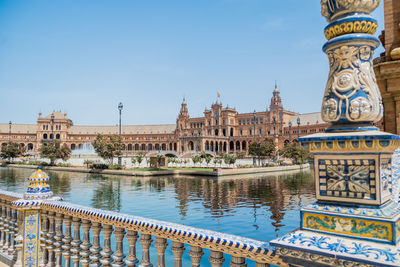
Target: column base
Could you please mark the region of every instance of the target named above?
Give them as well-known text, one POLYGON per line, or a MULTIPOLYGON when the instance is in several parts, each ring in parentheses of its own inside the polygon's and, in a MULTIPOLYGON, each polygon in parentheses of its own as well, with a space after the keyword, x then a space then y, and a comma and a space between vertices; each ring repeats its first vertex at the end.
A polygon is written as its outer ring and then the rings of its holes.
POLYGON ((270 242, 271 245, 275 247, 277 255, 284 259, 284 261, 292 265, 311 266, 386 266, 400 266, 400 254, 398 246, 387 244, 380 244, 373 242, 342 237, 327 234, 323 234, 302 230, 296 230, 270 242))
POLYGON ((305 230, 317 233, 327 234, 351 238, 355 240, 361 240, 396 245, 400 240, 400 205, 390 200, 389 202, 379 207, 346 205, 316 203, 309 205, 301 210, 301 230, 305 230))

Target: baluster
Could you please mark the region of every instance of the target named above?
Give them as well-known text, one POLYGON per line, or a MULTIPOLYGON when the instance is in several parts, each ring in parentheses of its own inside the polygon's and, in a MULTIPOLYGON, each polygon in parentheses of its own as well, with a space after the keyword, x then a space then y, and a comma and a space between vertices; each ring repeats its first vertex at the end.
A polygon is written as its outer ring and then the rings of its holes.
POLYGON ((256 263, 256 267, 270 267, 270 264, 264 263, 256 263))
POLYGON ((168 244, 165 238, 163 238, 157 237, 155 242, 154 244, 156 248, 157 252, 157 267, 165 267, 165 251, 168 244))
POLYGON ((56 234, 54 238, 55 240, 54 244, 55 248, 54 250, 56 261, 56 267, 62 267, 62 257, 63 247, 62 249, 63 241, 63 236, 64 238, 63 231, 63 215, 61 214, 57 214, 55 218, 56 226, 56 234))
POLYGON ((80 244, 82 243, 80 239, 80 230, 81 220, 78 218, 72 218, 73 230, 73 239, 71 243, 71 249, 73 266, 75 267, 79 267, 80 255, 80 244))
POLYGON ((89 259, 90 253, 90 249, 91 245, 90 240, 90 232, 91 222, 87 220, 82 220, 83 237, 83 241, 81 245, 80 246, 81 250, 80 255, 82 259, 80 261, 83 267, 87 267, 88 266, 90 262, 90 257, 89 259))
POLYGON ((55 254, 54 250, 55 246, 54 247, 55 240, 54 236, 56 235, 55 228, 55 213, 53 212, 49 212, 48 214, 49 222, 49 226, 47 236, 47 244, 46 248, 48 249, 48 267, 52 267, 55 266, 55 254))
POLYGON ((65 215, 64 214, 65 233, 64 237, 62 240, 63 244, 62 247, 64 259, 64 266, 66 267, 70 267, 70 262, 71 254, 70 249, 71 251, 71 242, 73 239, 71 233, 71 226, 72 220, 71 216, 65 215))
POLYGON ((171 249, 174 256, 174 267, 182 267, 182 256, 185 249, 183 243, 177 242, 174 241, 171 249))
POLYGON ((222 252, 215 251, 211 251, 211 256, 210 254, 209 260, 212 266, 213 267, 222 267, 222 265, 225 260, 222 252))
POLYGON ((49 226, 49 222, 47 217, 47 213, 46 211, 42 211, 42 216, 41 214, 42 220, 42 226, 40 240, 40 246, 42 251, 41 256, 41 266, 46 266, 48 262, 48 251, 46 247, 47 234, 48 232, 49 226))
POLYGON ((0 251, 1 251, 4 245, 3 239, 4 241, 5 239, 5 231, 4 233, 5 227, 4 229, 5 221, 5 208, 3 204, 0 199, 0 215, 1 213, 0 220, 0 251))
POLYGON ((111 265, 114 267, 118 267, 125 266, 123 260, 125 257, 125 255, 123 253, 123 239, 125 235, 125 229, 121 228, 116 228, 114 234, 114 235, 116 239, 116 249, 114 254, 112 258, 115 260, 114 264, 111 265))
POLYGON ((201 259, 204 254, 204 253, 201 247, 191 246, 189 253, 189 255, 191 258, 192 263, 192 267, 200 267, 200 265, 201 259))
POLYGON ((101 257, 100 253, 101 249, 100 242, 100 232, 102 228, 100 223, 94 222, 92 224, 93 241, 93 245, 90 249, 91 254, 90 257, 90 258, 92 261, 90 265, 92 267, 99 267, 100 265, 100 261, 101 257))
POLYGON ((136 265, 139 261, 136 256, 136 243, 138 238, 138 234, 137 232, 132 230, 128 230, 127 238, 129 245, 129 249, 128 256, 126 262, 126 263, 128 266, 129 267, 136 267, 136 265))
POLYGON ((11 209, 11 213, 10 230, 10 246, 8 250, 8 255, 15 257, 15 237, 17 233, 18 228, 17 215, 17 210, 15 209, 11 209))
POLYGON ((232 256, 231 263, 230 262, 230 267, 247 267, 247 265, 245 261, 245 258, 241 257, 236 257, 232 256))
POLYGON ((111 256, 113 253, 112 249, 111 248, 111 235, 113 231, 113 226, 109 225, 103 225, 103 230, 102 230, 104 238, 104 243, 103 250, 101 251, 101 255, 104 257, 99 261, 104 265, 102 266, 111 266, 112 261, 111 256))
POLYGON ((23 236, 22 238, 23 230, 22 222, 23 218, 23 212, 19 212, 18 215, 19 216, 18 220, 20 223, 21 224, 16 227, 18 227, 16 237, 15 239, 16 243, 15 248, 16 246, 16 254, 14 267, 23 266, 23 258, 22 260, 23 252, 23 236))
POLYGON ((142 267, 151 267, 153 266, 150 261, 149 249, 152 242, 151 235, 147 234, 141 234, 141 237, 139 241, 142 247, 142 261, 140 265, 142 267))
POLYGON ((5 237, 3 249, 2 251, 6 254, 10 245, 10 218, 11 220, 10 212, 10 206, 6 204, 5 206, 6 210, 5 224, 4 227, 5 237))

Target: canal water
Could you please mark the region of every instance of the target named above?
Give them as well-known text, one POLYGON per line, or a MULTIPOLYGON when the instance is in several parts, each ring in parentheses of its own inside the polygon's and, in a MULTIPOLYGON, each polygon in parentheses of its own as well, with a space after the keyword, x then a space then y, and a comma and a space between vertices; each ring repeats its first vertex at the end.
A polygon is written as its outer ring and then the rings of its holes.
MULTIPOLYGON (((299 227, 299 208, 315 200, 313 179, 310 170, 297 172, 265 175, 235 176, 219 179, 196 177, 168 177, 138 178, 127 176, 117 176, 68 172, 46 171, 51 178, 51 189, 55 195, 63 197, 65 201, 97 208, 111 210, 144 217, 183 224, 261 240, 268 241, 299 227)), ((5 168, 0 168, 0 189, 23 193, 27 186, 26 178, 32 173, 33 169, 5 168)))

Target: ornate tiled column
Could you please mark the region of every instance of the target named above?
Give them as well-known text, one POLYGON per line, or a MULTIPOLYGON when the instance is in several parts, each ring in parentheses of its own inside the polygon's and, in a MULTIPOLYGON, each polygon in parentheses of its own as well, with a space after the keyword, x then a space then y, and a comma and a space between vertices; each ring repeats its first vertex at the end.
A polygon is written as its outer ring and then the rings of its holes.
POLYGON ((400 266, 400 253, 396 246, 400 240, 400 210, 398 202, 392 200, 392 179, 396 181, 400 177, 392 176, 391 168, 393 151, 400 146, 399 136, 379 131, 373 124, 381 119, 383 112, 381 97, 376 83, 371 61, 373 52, 380 42, 373 36, 377 27, 377 22, 368 14, 378 7, 380 0, 321 0, 322 12, 329 24, 325 29, 325 35, 328 41, 323 48, 329 59, 330 70, 322 105, 322 118, 331 125, 326 132, 300 138, 300 142, 311 151, 314 158, 314 172, 317 202, 303 208, 300 213, 301 218, 300 229, 286 235, 271 242, 276 248, 276 252, 289 263, 312 266, 354 266, 360 263, 368 265, 382 264, 386 266, 400 266))
POLYGON ((16 239, 18 242, 18 260, 14 266, 20 267, 21 266, 28 266, 30 267, 39 266, 40 260, 39 256, 40 254, 40 238, 41 226, 40 215, 41 217, 40 205, 42 201, 50 199, 55 200, 61 200, 61 198, 53 197, 53 193, 50 191, 50 187, 48 183, 50 179, 46 173, 42 171, 41 166, 28 178, 29 184, 26 194, 24 194, 24 198, 13 202, 13 206, 19 211, 19 225, 16 239))

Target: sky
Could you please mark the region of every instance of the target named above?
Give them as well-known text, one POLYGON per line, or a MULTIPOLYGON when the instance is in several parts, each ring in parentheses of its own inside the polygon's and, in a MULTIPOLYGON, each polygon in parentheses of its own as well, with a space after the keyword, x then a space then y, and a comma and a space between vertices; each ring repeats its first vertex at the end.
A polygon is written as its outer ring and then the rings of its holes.
MULTIPOLYGON (((286 109, 300 113, 319 112, 328 73, 328 61, 321 48, 326 41, 322 31, 328 22, 320 15, 320 0, 91 0, 0 0, 0 123, 36 123, 39 111, 46 115, 55 110, 66 112, 76 125, 116 125, 118 121, 118 103, 123 102, 122 123, 126 125, 175 123, 183 96, 187 100, 189 112, 192 117, 202 117, 204 109, 216 101, 218 92, 224 106, 234 107, 240 112, 264 111, 268 107, 276 80, 286 109)), ((380 24, 376 36, 383 28, 383 10, 382 5, 373 14, 380 24)), ((383 51, 380 46, 375 55, 383 51)))

